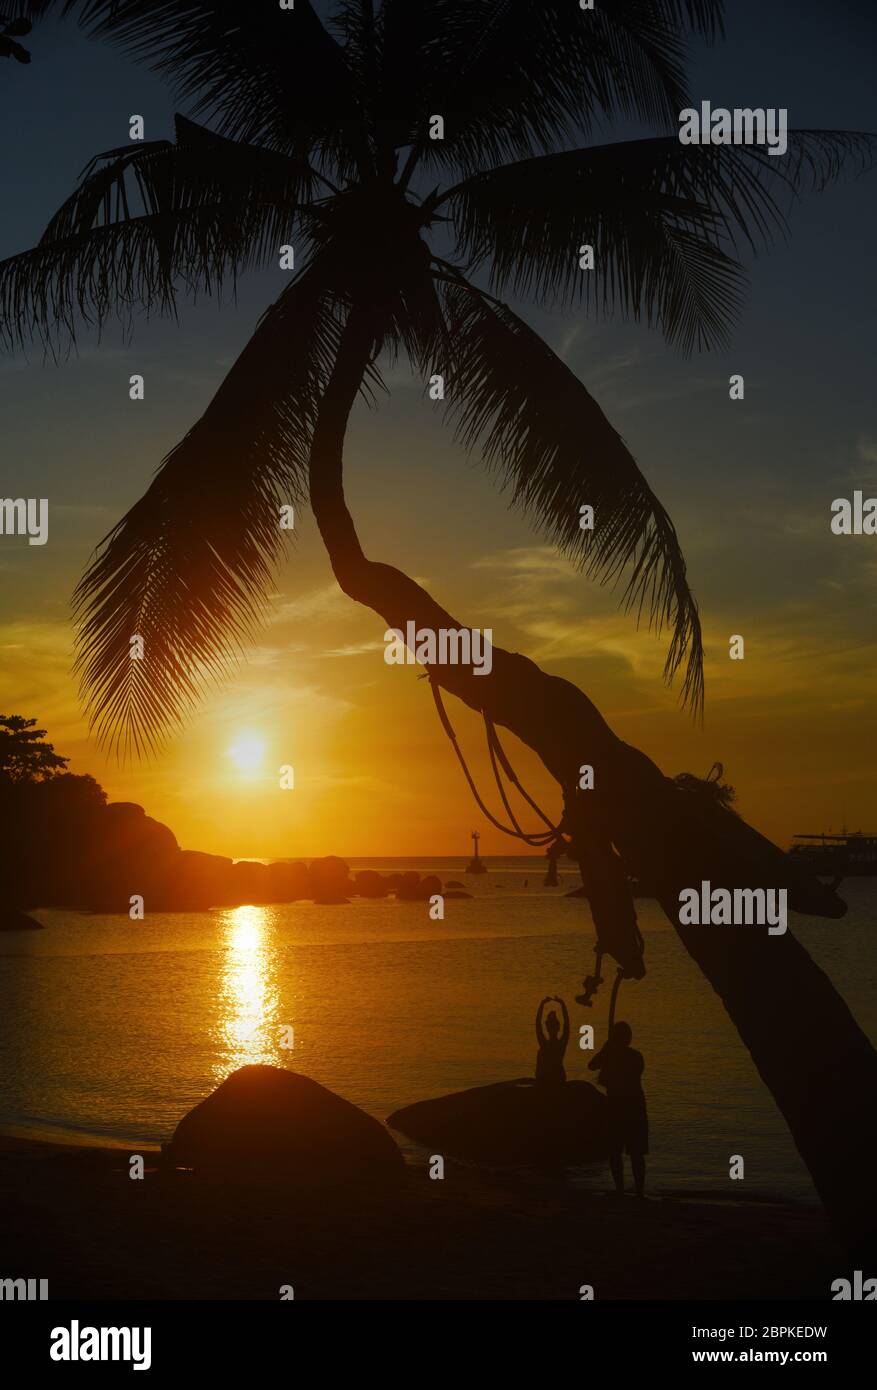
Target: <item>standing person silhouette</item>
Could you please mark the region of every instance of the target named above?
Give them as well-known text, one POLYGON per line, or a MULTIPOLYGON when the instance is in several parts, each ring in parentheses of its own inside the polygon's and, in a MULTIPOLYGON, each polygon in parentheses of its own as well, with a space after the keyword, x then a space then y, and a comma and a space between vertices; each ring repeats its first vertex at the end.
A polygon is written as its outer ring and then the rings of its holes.
POLYGON ((623 1155, 625 1148, 630 1156, 636 1196, 641 1199, 644 1195, 645 1171, 645 1157, 648 1153, 648 1121, 645 1097, 641 1084, 644 1062, 642 1054, 631 1047, 632 1031, 627 1022, 616 1022, 605 1045, 589 1063, 589 1069, 600 1071, 598 1083, 606 1089, 608 1104, 610 1150, 609 1166, 618 1195, 624 1194, 624 1176, 623 1155))
POLYGON ((538 1008, 535 1025, 539 1048, 536 1061, 535 1077, 537 1085, 552 1085, 566 1082, 566 1076, 563 1060, 569 1039, 570 1023, 568 1011, 564 1001, 557 996, 543 998, 538 1008), (543 1031, 543 1013, 546 1005, 552 1002, 559 1003, 563 1017, 563 1027, 561 1032, 561 1024, 555 1011, 548 1014, 543 1031))

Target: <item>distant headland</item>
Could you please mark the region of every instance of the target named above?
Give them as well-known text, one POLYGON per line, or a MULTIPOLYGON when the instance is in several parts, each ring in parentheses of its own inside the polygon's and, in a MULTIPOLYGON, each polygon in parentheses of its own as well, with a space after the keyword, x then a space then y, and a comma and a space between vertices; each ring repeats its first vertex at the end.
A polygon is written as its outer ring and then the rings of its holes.
MULTIPOLYGON (((242 860, 181 848, 169 827, 147 815, 142 806, 127 801, 92 807, 91 813, 63 826, 45 826, 36 835, 23 862, 20 858, 18 882, 7 891, 6 904, 18 909, 59 908, 108 913, 129 913, 132 895, 142 899, 148 911, 194 911, 251 904, 278 904, 302 899, 325 903, 345 903, 352 897, 425 900, 444 891, 440 877, 411 871, 384 874, 366 868, 352 873, 346 861, 331 855, 304 862, 242 860)), ((472 896, 454 884, 446 896, 472 896)))
POLYGON ((67 773, 67 759, 57 754, 33 720, 0 715, 0 929, 19 930, 40 926, 25 915, 34 908, 54 908, 135 915, 131 904, 136 899, 147 912, 185 911, 308 900, 324 903, 345 903, 352 897, 427 900, 435 894, 468 898, 461 884, 451 881, 445 890, 439 877, 414 871, 382 874, 368 868, 351 874, 348 863, 333 855, 304 862, 239 860, 180 847, 172 829, 146 814, 143 806, 128 802, 108 802, 105 791, 92 776, 67 773))

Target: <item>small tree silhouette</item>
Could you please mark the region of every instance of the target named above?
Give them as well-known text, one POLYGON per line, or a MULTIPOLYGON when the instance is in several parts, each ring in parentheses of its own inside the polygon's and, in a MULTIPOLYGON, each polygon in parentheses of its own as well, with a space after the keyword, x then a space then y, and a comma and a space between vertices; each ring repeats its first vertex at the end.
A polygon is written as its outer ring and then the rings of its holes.
POLYGON ((45 742, 46 730, 36 728, 36 720, 18 716, 0 715, 0 781, 11 783, 41 782, 58 775, 67 765, 68 759, 56 753, 52 745, 45 742))

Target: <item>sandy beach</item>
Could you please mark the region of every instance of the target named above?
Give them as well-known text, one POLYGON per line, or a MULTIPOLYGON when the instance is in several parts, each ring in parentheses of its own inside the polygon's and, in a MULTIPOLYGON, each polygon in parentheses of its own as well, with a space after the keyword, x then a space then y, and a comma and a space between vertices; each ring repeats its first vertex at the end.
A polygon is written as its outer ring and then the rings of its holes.
POLYGON ((402 1191, 393 1197, 338 1191, 318 1195, 297 1192, 282 1179, 225 1179, 164 1168, 160 1154, 143 1150, 147 1163, 143 1182, 128 1178, 128 1150, 57 1145, 4 1136, 0 1140, 0 1199, 5 1213, 5 1274, 47 1277, 51 1299, 278 1299, 281 1286, 292 1284, 296 1298, 336 1300, 578 1300, 581 1285, 592 1284, 596 1299, 824 1298, 842 1260, 822 1212, 802 1207, 718 1196, 668 1196, 640 1203, 573 1191, 562 1182, 532 1174, 489 1172, 449 1161, 443 1182, 409 1166, 402 1191))

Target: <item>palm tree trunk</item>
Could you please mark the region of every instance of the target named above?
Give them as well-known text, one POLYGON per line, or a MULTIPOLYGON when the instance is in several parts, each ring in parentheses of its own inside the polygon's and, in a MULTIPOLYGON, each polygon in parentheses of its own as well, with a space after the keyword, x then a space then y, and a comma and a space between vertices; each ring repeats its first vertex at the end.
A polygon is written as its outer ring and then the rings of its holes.
MULTIPOLYGON (((585 876, 617 853, 626 873, 658 886, 655 894, 686 948, 718 994, 784 1117, 838 1234, 853 1256, 872 1250, 877 1218, 872 1185, 863 1169, 875 1148, 874 1097, 877 1092, 877 1055, 826 975, 791 934, 769 936, 765 927, 679 926, 679 892, 707 881, 726 888, 787 887, 791 906, 803 912, 839 918, 846 908, 833 891, 795 871, 780 850, 729 810, 708 807, 675 785, 643 753, 618 739, 591 701, 571 683, 543 672, 529 659, 494 646, 492 673, 476 677, 468 667, 444 665, 431 668, 431 676, 440 686, 511 731, 536 752, 564 790, 568 825, 581 854, 585 876), (586 763, 594 767, 594 790, 575 795, 579 768, 586 763)), ((353 307, 321 406, 312 444, 310 491, 315 516, 340 587, 353 599, 376 611, 390 627, 404 629, 407 621, 431 630, 463 626, 403 572, 365 558, 343 495, 343 443, 348 419, 376 341, 371 308, 353 307)), ((588 889, 596 925, 612 932, 611 907, 588 889)))

